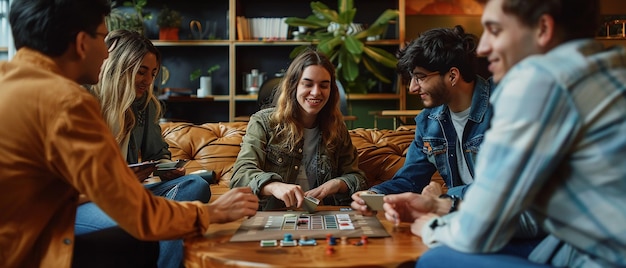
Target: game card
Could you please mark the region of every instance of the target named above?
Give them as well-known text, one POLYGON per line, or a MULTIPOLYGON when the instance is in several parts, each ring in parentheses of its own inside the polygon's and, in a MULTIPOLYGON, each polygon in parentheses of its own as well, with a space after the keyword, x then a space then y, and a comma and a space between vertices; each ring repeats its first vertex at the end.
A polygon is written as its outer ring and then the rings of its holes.
POLYGON ((383 200, 384 194, 361 194, 360 196, 365 202, 368 207, 373 211, 380 211, 384 210, 383 207, 384 202, 383 200))

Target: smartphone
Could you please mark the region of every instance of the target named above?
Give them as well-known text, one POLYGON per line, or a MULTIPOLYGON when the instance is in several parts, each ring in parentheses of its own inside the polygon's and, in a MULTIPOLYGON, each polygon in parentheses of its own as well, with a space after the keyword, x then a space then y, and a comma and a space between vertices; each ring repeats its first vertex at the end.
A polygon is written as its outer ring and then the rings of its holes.
POLYGON ((373 211, 380 211, 384 210, 383 207, 384 202, 383 200, 384 194, 361 194, 360 196, 365 202, 368 207, 373 211))
POLYGON ((140 170, 150 168, 157 166, 157 162, 142 162, 140 163, 130 164, 127 166, 133 170, 140 170))
POLYGON ((155 170, 157 163, 158 162, 149 161, 151 162, 144 162, 133 164, 128 165, 128 166, 133 172, 136 176, 139 181, 141 182, 148 178, 151 173, 155 170))
POLYGON ((190 161, 187 159, 180 159, 174 162, 160 163, 156 165, 157 169, 157 170, 162 171, 171 170, 183 167, 190 161))
POLYGON ((180 168, 185 166, 189 161, 188 159, 180 159, 174 162, 161 163, 156 165, 157 169, 153 174, 155 176, 161 176, 166 173, 173 170, 180 168))

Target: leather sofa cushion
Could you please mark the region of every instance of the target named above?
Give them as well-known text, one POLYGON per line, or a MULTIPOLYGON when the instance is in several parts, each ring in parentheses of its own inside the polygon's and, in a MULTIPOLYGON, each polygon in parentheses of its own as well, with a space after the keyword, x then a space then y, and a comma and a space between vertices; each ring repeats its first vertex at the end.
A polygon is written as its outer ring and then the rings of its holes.
MULTIPOLYGON (((233 170, 233 166, 239 152, 243 136, 246 130, 247 122, 214 123, 207 123, 200 125, 195 125, 190 123, 172 122, 161 123, 162 134, 172 154, 172 159, 191 159, 186 168, 188 173, 200 170, 213 170, 215 174, 215 181, 211 186, 213 195, 218 195, 228 190, 233 170)), ((408 149, 414 137, 414 128, 401 127, 396 130, 384 130, 357 128, 349 131, 353 143, 357 150, 359 157, 359 167, 365 172, 368 185, 372 186, 392 178, 395 173, 403 166, 408 149)), ((443 183, 437 172, 432 179, 443 183)))
POLYGON ((169 144, 169 148, 172 154, 172 159, 188 159, 192 160, 186 167, 188 173, 203 169, 215 171, 216 177, 216 183, 229 188, 230 179, 232 175, 232 169, 240 149, 240 145, 247 126, 247 122, 219 123, 207 123, 200 125, 195 125, 188 123, 175 123, 169 122, 161 124, 162 131, 165 141, 169 144))
POLYGON ((392 178, 395 173, 403 166, 407 151, 414 136, 414 131, 408 130, 399 130, 395 131, 389 130, 381 130, 357 128, 349 131, 354 145, 357 149, 359 157, 359 168, 364 171, 367 177, 367 182, 370 187, 392 178))

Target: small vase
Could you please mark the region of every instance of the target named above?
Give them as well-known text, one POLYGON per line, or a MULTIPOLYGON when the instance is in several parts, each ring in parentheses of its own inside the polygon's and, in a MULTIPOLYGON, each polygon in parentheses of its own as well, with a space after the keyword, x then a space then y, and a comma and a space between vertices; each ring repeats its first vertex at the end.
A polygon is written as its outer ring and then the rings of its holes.
POLYGON ((162 40, 179 40, 179 35, 178 37, 179 29, 179 28, 172 27, 168 27, 166 28, 160 28, 159 31, 159 39, 162 40))
POLYGON ((200 79, 200 88, 197 93, 198 97, 204 97, 212 95, 212 85, 211 87, 212 80, 210 76, 201 76, 200 79))

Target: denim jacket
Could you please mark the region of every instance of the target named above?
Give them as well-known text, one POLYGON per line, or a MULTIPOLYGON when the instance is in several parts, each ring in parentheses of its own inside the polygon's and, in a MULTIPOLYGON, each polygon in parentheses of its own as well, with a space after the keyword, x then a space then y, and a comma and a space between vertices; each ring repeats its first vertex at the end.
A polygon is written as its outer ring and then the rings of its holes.
MULTIPOLYGON (((448 188, 451 188, 464 185, 459 174, 455 152, 457 137, 447 105, 442 105, 432 108, 425 109, 415 118, 416 126, 415 137, 408 150, 404 165, 391 179, 369 189, 375 192, 385 194, 392 194, 406 192, 412 192, 419 193, 430 181, 433 174, 438 170, 448 188)), ((489 99, 494 87, 491 79, 486 80, 477 75, 468 121, 463 132, 462 147, 470 174, 474 177, 474 163, 480 146, 483 141, 485 131, 489 128, 492 114, 492 108, 489 99)), ((459 187, 454 194, 462 195, 466 187, 459 187)))
MULTIPOLYGON (((251 116, 234 168, 233 175, 231 181, 231 187, 250 186, 255 194, 259 195, 261 209, 266 210, 286 207, 282 201, 272 196, 268 197, 260 195, 261 190, 267 183, 275 181, 295 184, 296 180, 303 157, 303 141, 296 145, 295 150, 291 151, 282 145, 270 123, 270 117, 275 108, 269 108, 260 111, 251 116)), ((343 129, 339 143, 336 147, 336 153, 331 155, 324 146, 320 146, 318 151, 319 157, 317 180, 311 188, 317 187, 325 182, 336 178, 346 183, 349 189, 346 193, 336 194, 323 199, 325 205, 349 205, 351 201, 351 195, 356 192, 367 188, 364 174, 358 167, 358 155, 347 130, 343 129)), ((322 142, 321 135, 317 142, 322 142)))

